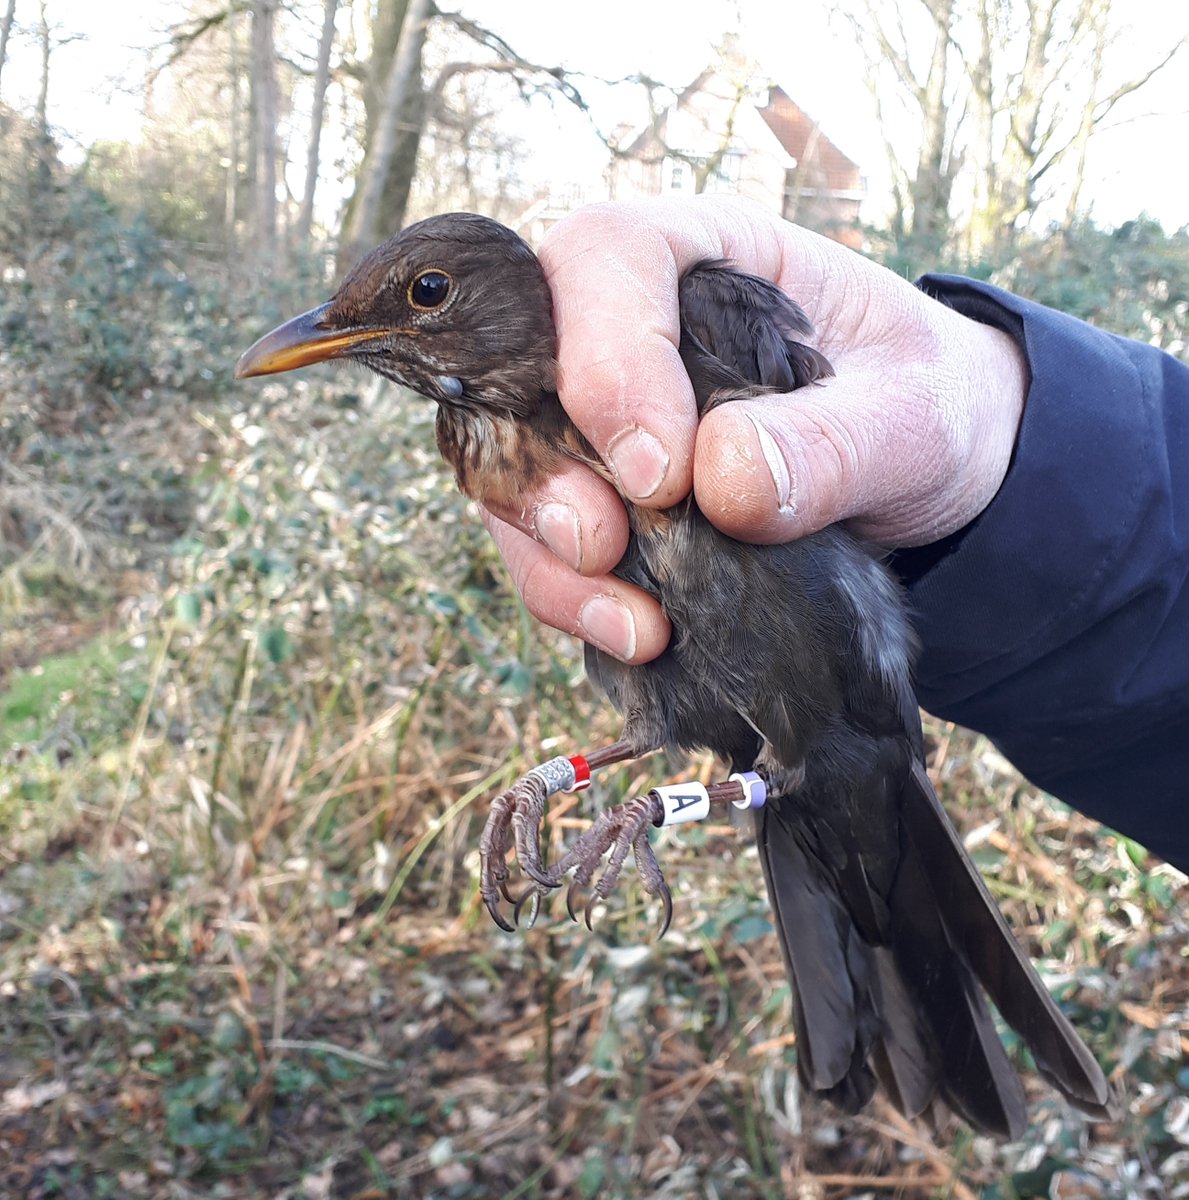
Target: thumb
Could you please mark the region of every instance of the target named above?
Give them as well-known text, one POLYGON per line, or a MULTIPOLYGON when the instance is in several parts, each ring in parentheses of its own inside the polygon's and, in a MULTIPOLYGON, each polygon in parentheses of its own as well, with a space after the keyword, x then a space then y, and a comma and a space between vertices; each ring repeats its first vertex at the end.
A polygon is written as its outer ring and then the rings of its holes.
POLYGON ((969 429, 964 414, 933 401, 939 392, 927 385, 899 390, 893 397, 864 371, 789 394, 765 396, 724 404, 708 413, 699 430, 695 451, 694 490, 700 508, 717 527, 742 541, 778 543, 806 535, 838 521, 848 521, 855 532, 891 547, 924 544, 955 530, 971 520, 991 498, 1002 476, 981 491, 961 471, 969 429))
POLYGON ((740 540, 773 543, 804 536, 837 521, 847 521, 856 532, 882 545, 902 547, 925 544, 962 528, 983 510, 999 489, 1011 459, 1028 385, 1027 365, 1013 339, 997 329, 972 322, 937 306, 945 338, 900 339, 892 352, 872 348, 835 361, 839 375, 791 393, 740 399, 712 409, 699 426, 695 448, 694 487, 699 507, 716 526, 740 540))
POLYGON ((736 400, 713 409, 702 421, 695 446, 694 489, 699 507, 715 525, 733 537, 754 542, 782 542, 809 534, 829 524, 866 511, 874 497, 888 489, 878 464, 886 458, 873 448, 882 438, 852 380, 831 380, 823 386, 802 389, 795 393, 736 400))

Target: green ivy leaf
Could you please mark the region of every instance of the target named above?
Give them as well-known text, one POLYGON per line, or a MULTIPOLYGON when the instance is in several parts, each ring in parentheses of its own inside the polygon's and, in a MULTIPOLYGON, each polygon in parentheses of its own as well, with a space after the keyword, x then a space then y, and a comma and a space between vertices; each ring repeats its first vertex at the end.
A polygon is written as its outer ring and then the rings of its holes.
POLYGON ((772 933, 772 926, 768 918, 758 915, 752 915, 741 918, 733 927, 732 932, 736 941, 741 944, 767 937, 772 933))
POLYGON ((459 614, 460 607, 456 598, 450 594, 436 591, 430 591, 427 596, 427 600, 431 607, 446 616, 455 616, 459 614))
POLYGON ((292 641, 283 627, 275 626, 267 628, 263 635, 261 644, 269 660, 275 664, 279 664, 291 657, 293 650, 292 641))
POLYGON ((198 624, 201 618, 202 602, 201 597, 191 592, 179 593, 175 601, 175 611, 177 619, 182 625, 193 626, 198 624))
POLYGON ((593 1156, 586 1159, 577 1181, 578 1192, 584 1200, 592 1200, 600 1194, 605 1177, 605 1169, 603 1161, 599 1158, 593 1156))

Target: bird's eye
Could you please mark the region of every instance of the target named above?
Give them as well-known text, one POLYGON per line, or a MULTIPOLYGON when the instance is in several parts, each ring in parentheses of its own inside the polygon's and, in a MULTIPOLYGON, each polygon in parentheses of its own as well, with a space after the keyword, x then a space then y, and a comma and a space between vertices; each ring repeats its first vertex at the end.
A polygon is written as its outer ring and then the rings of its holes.
POLYGON ((441 270, 427 270, 418 275, 409 286, 408 297, 411 304, 416 308, 422 310, 431 310, 441 307, 449 296, 452 285, 451 277, 441 270))

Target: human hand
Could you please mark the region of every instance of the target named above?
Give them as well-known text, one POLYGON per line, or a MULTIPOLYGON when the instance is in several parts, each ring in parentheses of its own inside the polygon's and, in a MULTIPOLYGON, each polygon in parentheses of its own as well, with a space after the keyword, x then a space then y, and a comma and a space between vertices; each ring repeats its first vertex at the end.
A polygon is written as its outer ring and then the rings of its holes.
MULTIPOLYGON (((878 264, 736 197, 715 197, 593 206, 565 218, 548 233, 539 253, 553 293, 559 357, 558 393, 570 416, 613 470, 624 493, 644 507, 668 507, 693 490, 702 512, 723 531, 741 540, 772 543, 793 540, 839 520, 882 546, 913 546, 935 541, 969 523, 994 498, 1011 460, 1028 382, 1025 359, 1008 334, 958 315, 878 264), (704 258, 719 258, 776 282, 803 307, 816 327, 815 344, 833 364, 837 375, 817 387, 721 405, 699 424, 692 390, 678 354, 677 284, 683 272, 704 258)), ((572 463, 515 511, 484 514, 528 609, 538 618, 630 662, 648 661, 667 645, 670 627, 654 598, 607 574, 621 558, 628 538, 627 513, 614 489, 585 467, 572 463)))

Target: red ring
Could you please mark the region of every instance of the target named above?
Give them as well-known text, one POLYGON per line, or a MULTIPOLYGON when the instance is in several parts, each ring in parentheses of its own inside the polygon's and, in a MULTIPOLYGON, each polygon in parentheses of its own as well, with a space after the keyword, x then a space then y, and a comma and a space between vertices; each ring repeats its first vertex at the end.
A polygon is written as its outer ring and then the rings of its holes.
POLYGON ((571 764, 575 773, 575 782, 572 787, 566 790, 572 792, 578 792, 590 786, 591 778, 591 768, 586 758, 580 755, 570 756, 568 760, 571 764))

